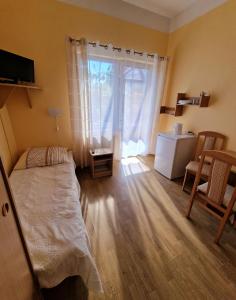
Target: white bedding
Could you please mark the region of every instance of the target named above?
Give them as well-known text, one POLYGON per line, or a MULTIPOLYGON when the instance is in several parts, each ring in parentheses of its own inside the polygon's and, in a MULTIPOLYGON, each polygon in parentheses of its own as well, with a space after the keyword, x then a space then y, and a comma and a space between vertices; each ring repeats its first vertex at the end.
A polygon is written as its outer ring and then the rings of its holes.
POLYGON ((99 276, 93 259, 90 252, 89 243, 85 226, 82 216, 79 198, 79 185, 74 170, 73 160, 71 159, 70 163, 66 163, 48 167, 41 167, 29 169, 13 171, 10 177, 10 181, 19 216, 34 269, 38 277, 41 287, 50 288, 57 285, 67 277, 76 275, 80 275, 89 289, 96 291, 102 290, 99 276))

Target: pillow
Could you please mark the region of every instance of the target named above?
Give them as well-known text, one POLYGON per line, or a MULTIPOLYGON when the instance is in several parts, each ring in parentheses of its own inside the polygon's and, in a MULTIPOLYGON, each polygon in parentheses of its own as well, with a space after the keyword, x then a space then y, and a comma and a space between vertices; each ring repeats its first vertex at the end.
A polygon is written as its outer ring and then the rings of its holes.
POLYGON ((55 165, 57 164, 61 164, 69 161, 68 153, 67 148, 61 147, 48 147, 47 152, 46 164, 49 166, 55 165))
POLYGON ((26 151, 21 155, 14 168, 14 170, 19 170, 26 169, 26 161, 29 150, 26 151))
POLYGON ((69 159, 68 156, 67 148, 61 147, 39 147, 37 148, 32 148, 23 153, 16 165, 14 169, 17 170, 29 168, 38 167, 50 166, 63 163, 68 162, 69 159))

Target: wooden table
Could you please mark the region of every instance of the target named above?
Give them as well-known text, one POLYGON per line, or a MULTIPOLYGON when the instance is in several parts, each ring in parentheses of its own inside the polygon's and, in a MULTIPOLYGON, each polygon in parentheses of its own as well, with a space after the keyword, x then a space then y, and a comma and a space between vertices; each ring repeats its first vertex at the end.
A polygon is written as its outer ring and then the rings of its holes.
POLYGON ((228 150, 225 150, 221 151, 232 156, 236 158, 236 151, 228 150))
MULTIPOLYGON (((236 158, 236 151, 228 150, 224 150, 221 152, 223 152, 232 156, 235 158, 236 158)), ((235 173, 236 175, 236 167, 234 167, 236 166, 232 167, 231 172, 235 173)))
MULTIPOLYGON (((236 168, 234 165, 231 170, 229 178, 228 183, 229 184, 233 186, 235 186, 236 184, 236 168)), ((236 151, 228 150, 222 150, 221 152, 225 153, 232 156, 236 158, 236 151)))
POLYGON ((91 150, 89 151, 90 157, 90 162, 91 174, 93 178, 96 178, 106 176, 112 176, 113 166, 113 153, 110 149, 104 148, 100 148, 102 149, 97 149, 91 150))

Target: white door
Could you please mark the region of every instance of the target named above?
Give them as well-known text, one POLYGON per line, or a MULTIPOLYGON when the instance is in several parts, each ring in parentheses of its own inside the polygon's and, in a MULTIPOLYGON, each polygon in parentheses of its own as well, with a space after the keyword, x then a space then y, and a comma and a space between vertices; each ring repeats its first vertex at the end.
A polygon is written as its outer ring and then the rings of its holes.
POLYGON ((1 168, 0 177, 0 300, 25 300, 40 299, 38 289, 35 288, 35 284, 31 270, 30 262, 27 258, 26 250, 24 248, 24 243, 21 238, 20 232, 14 212, 14 204, 12 201, 10 191, 7 180, 3 172, 2 164, 0 159, 0 170, 1 168))

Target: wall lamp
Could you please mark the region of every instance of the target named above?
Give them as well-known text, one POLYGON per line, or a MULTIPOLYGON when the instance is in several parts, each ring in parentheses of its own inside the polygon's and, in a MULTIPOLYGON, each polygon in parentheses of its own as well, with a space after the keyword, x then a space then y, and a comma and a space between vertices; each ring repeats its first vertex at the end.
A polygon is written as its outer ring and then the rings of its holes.
POLYGON ((59 108, 48 108, 48 114, 49 116, 54 118, 55 119, 56 131, 59 131, 60 127, 59 129, 58 118, 62 116, 62 110, 59 108))

